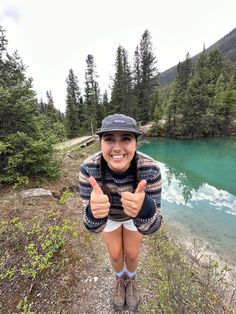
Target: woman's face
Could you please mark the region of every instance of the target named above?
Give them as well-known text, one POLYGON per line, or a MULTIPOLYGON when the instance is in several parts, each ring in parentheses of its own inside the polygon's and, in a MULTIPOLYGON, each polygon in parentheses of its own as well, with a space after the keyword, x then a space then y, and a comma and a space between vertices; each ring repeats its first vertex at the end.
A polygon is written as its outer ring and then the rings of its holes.
POLYGON ((120 131, 114 132, 107 132, 102 135, 101 140, 101 149, 103 156, 111 170, 118 173, 122 173, 126 171, 129 167, 134 156, 135 152, 137 148, 137 143, 136 138, 134 134, 130 132, 120 131))

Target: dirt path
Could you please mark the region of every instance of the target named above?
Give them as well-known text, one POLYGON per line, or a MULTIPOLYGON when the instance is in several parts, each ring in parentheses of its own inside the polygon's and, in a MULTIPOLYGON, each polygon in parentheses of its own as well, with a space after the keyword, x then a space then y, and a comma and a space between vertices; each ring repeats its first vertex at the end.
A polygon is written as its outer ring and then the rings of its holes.
POLYGON ((150 123, 145 125, 144 125, 140 127, 140 128, 145 135, 151 128, 153 124, 154 123, 150 123))
MULTIPOLYGON (((112 291, 114 283, 115 277, 112 268, 111 268, 109 259, 104 247, 101 239, 99 235, 97 235, 97 246, 96 251, 99 252, 100 260, 98 264, 94 265, 91 269, 87 270, 86 275, 87 277, 84 282, 84 288, 87 292, 84 298, 80 300, 79 304, 74 304, 74 311, 71 312, 71 314, 81 313, 86 314, 92 313, 97 314, 107 314, 116 313, 113 308, 112 303, 112 291)), ((151 292, 144 287, 142 281, 147 281, 148 277, 148 271, 145 267, 145 257, 146 253, 145 244, 145 239, 142 244, 139 264, 137 274, 137 282, 139 287, 140 293, 140 305, 138 311, 135 313, 147 313, 146 307, 148 303, 148 299, 151 295, 151 292)), ((133 313, 129 311, 126 310, 118 312, 124 314, 133 313)))

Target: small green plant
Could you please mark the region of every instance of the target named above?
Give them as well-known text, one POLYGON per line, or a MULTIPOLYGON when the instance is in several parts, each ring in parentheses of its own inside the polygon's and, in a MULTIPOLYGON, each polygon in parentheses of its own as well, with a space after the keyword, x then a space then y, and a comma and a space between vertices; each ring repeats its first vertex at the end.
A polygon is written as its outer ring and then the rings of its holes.
POLYGON ((59 202, 60 205, 64 205, 71 196, 73 196, 73 193, 68 191, 64 191, 61 196, 59 202))
POLYGON ((13 217, 10 221, 10 224, 15 225, 15 227, 19 229, 19 230, 23 230, 24 228, 24 227, 21 221, 20 222, 20 218, 16 217, 14 219, 13 217))
POLYGON ((31 232, 33 234, 37 235, 37 242, 32 242, 28 244, 25 248, 27 255, 27 263, 23 264, 23 268, 21 270, 21 274, 33 279, 35 279, 41 271, 51 268, 53 264, 53 257, 63 246, 65 242, 66 236, 69 230, 68 224, 66 222, 61 225, 48 226, 40 228, 38 225, 35 225, 31 232))
POLYGON ((56 212, 52 210, 51 210, 47 212, 48 217, 51 218, 56 218, 58 216, 57 212, 56 212))
POLYGON ((5 241, 12 245, 12 246, 16 247, 16 243, 18 243, 19 239, 21 234, 24 234, 25 230, 23 225, 19 218, 17 217, 14 218, 8 221, 4 221, 0 222, 0 241, 5 241))
POLYGON ((11 278, 15 275, 16 269, 16 267, 14 266, 12 267, 7 265, 8 260, 7 259, 5 256, 1 256, 0 261, 0 281, 5 279, 7 278, 11 278))
POLYGON ((28 302, 27 297, 25 297, 21 300, 20 301, 17 306, 17 308, 20 312, 22 314, 34 314, 33 310, 32 312, 31 309, 32 303, 28 304, 28 302))

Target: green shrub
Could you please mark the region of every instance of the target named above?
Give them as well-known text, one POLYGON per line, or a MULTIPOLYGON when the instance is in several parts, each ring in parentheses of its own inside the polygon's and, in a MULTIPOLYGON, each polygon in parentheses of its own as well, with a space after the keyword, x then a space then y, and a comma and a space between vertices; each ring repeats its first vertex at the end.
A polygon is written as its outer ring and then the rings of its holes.
POLYGON ((226 266, 219 270, 218 264, 210 257, 206 255, 206 249, 202 248, 195 241, 193 248, 186 253, 184 247, 173 242, 168 236, 163 228, 158 234, 148 239, 150 246, 151 252, 157 252, 154 254, 149 254, 147 261, 149 272, 149 277, 153 279, 145 284, 151 284, 153 297, 149 301, 147 305, 143 305, 143 310, 149 313, 207 313, 211 314, 220 313, 233 313, 230 304, 226 306, 226 297, 231 295, 230 284, 226 280, 226 275, 230 268, 226 266), (204 256, 204 263, 202 260, 204 256))
POLYGON ((37 128, 37 133, 40 134, 40 137, 46 140, 50 139, 52 143, 56 143, 65 141, 66 139, 66 132, 65 125, 61 122, 52 122, 48 116, 42 114, 35 118, 35 124, 37 128))
POLYGON ((27 183, 27 179, 30 177, 43 176, 54 178, 59 175, 59 167, 53 159, 53 148, 52 143, 50 139, 46 140, 38 139, 34 139, 22 132, 17 132, 16 134, 12 134, 7 137, 5 142, 0 142, 0 164, 1 166, 0 183, 27 183))

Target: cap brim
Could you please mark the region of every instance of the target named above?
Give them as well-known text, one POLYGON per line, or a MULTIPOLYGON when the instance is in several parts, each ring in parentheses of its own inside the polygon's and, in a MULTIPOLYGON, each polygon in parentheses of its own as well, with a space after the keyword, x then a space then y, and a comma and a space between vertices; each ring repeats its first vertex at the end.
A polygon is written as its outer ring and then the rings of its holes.
POLYGON ((104 133, 111 132, 118 132, 116 131, 128 132, 132 133, 138 136, 140 136, 144 134, 143 132, 139 131, 135 131, 124 129, 126 130, 122 129, 117 129, 118 128, 114 129, 109 129, 105 130, 107 129, 100 130, 95 133, 98 135, 100 135, 104 133))

